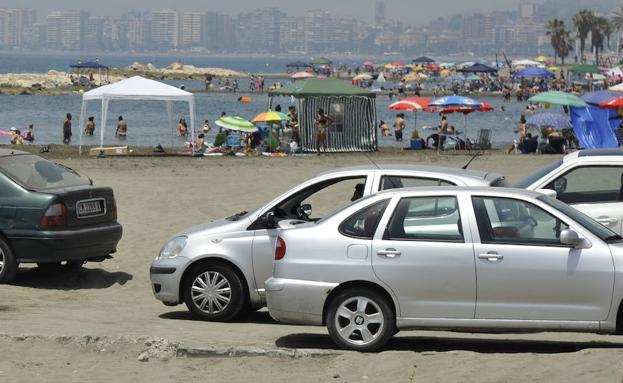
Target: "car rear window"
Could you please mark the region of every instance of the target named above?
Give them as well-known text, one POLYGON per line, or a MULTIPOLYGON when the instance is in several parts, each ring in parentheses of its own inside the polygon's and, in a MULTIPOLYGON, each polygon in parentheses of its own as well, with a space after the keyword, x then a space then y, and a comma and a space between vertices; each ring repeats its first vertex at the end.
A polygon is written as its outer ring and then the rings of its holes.
POLYGON ((0 171, 17 183, 31 190, 41 191, 62 188, 89 185, 91 181, 71 169, 49 161, 34 155, 14 155, 0 158, 0 171))

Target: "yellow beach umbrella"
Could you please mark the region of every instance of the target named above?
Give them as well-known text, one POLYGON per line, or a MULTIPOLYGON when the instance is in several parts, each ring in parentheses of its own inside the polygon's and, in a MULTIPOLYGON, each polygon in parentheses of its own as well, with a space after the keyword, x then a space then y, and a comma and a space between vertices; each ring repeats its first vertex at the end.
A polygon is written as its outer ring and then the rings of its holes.
POLYGON ((535 56, 534 61, 541 62, 545 62, 549 60, 549 58, 543 55, 541 55, 536 57, 535 56))

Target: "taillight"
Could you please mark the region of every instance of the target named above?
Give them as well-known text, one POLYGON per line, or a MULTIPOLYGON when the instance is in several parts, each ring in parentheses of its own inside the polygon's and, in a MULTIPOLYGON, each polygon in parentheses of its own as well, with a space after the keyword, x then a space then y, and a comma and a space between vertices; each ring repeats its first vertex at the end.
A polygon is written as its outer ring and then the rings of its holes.
POLYGON ((49 227, 62 226, 66 224, 67 220, 67 211, 65 205, 62 203, 56 203, 48 207, 48 208, 41 219, 40 223, 42 227, 49 227))
POLYGON ((113 219, 117 219, 117 211, 116 200, 113 195, 110 209, 112 211, 110 212, 113 219))
POLYGON ((286 244, 284 240, 280 237, 277 238, 277 239, 275 251, 275 260, 280 260, 285 257, 286 251, 286 244))

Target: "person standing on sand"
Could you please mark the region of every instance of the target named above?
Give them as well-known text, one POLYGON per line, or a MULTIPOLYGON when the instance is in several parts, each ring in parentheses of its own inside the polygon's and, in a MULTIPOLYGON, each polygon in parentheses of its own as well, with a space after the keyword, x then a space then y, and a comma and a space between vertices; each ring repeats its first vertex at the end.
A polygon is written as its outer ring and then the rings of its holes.
POLYGON ((63 124, 63 143, 65 144, 69 144, 71 140, 72 132, 71 127, 72 129, 72 117, 71 113, 66 113, 66 118, 63 124))
POLYGON ((316 143, 317 153, 319 156, 322 147, 326 153, 327 149, 327 135, 328 125, 329 121, 334 121, 334 118, 330 116, 325 114, 324 109, 320 108, 317 115, 315 122, 316 122, 317 131, 316 138, 316 143))
POLYGON ((527 119, 526 121, 525 115, 521 115, 519 122, 519 136, 518 140, 514 140, 514 142, 508 150, 507 153, 509 154, 526 138, 527 128, 526 123, 527 125, 527 119))
POLYGON ((95 117, 91 116, 88 119, 88 121, 84 130, 84 134, 87 135, 94 135, 94 131, 95 127, 94 118, 95 117))
POLYGON ((127 134, 127 125, 126 121, 122 118, 124 117, 120 115, 118 119, 118 123, 115 135, 120 138, 125 138, 127 134))

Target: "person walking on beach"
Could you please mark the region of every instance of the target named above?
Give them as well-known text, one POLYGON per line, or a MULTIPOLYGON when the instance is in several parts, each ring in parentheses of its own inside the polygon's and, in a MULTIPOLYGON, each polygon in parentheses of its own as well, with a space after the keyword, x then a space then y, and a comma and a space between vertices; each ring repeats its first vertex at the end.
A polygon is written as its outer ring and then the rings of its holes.
POLYGON ((127 134, 127 124, 125 120, 124 121, 123 116, 119 115, 118 122, 116 131, 115 135, 120 138, 125 138, 127 134))
POLYGON ((403 132, 402 132, 405 127, 405 123, 404 114, 400 113, 401 114, 397 114, 393 124, 394 130, 395 140, 399 142, 402 142, 403 132))
POLYGON ((94 118, 95 117, 91 116, 89 118, 88 116, 88 121, 84 130, 84 134, 87 135, 94 135, 94 131, 95 127, 94 118))
POLYGON ((318 113, 315 121, 317 129, 316 142, 317 153, 319 156, 322 147, 326 153, 327 150, 327 135, 328 125, 329 121, 334 121, 334 118, 330 116, 325 114, 324 110, 321 108, 318 109, 318 113))
POLYGON ((65 144, 69 144, 71 140, 72 132, 71 127, 72 129, 72 117, 71 113, 66 113, 66 118, 63 124, 63 143, 65 144))

